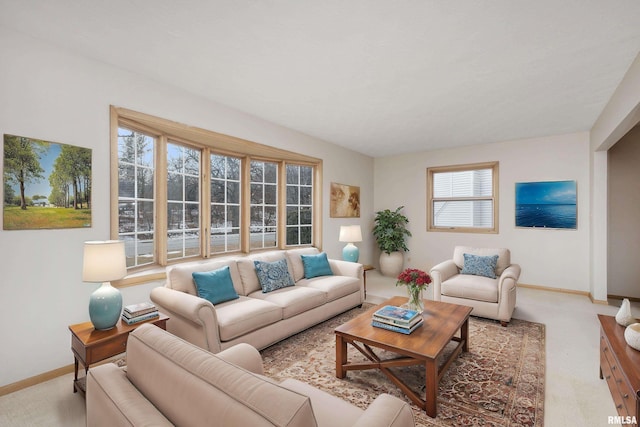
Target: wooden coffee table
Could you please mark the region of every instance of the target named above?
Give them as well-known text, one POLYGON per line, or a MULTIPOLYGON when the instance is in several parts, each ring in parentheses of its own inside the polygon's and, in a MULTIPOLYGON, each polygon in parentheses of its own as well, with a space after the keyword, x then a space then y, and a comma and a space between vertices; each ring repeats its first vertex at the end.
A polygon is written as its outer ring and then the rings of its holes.
POLYGON ((437 394, 439 381, 456 357, 463 351, 468 351, 468 322, 472 307, 441 302, 425 300, 424 324, 409 335, 374 327, 371 324, 372 314, 384 305, 400 306, 408 301, 406 297, 393 297, 335 329, 336 339, 336 376, 344 379, 348 370, 379 369, 417 405, 425 410, 428 415, 434 418, 437 414, 437 394), (388 368, 421 364, 425 366, 425 379, 426 391, 424 400, 392 372, 388 368), (347 344, 350 344, 367 358, 370 362, 348 363, 347 344), (439 359, 443 354, 445 348, 452 340, 458 343, 447 359, 439 366, 439 359), (402 357, 383 360, 374 352, 374 348, 390 351, 402 357), (456 336, 460 330, 460 337, 456 336))

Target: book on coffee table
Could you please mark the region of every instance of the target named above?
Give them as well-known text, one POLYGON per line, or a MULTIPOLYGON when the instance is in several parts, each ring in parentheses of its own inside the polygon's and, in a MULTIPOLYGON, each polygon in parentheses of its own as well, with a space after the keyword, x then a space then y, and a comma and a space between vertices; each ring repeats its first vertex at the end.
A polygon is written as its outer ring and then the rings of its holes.
POLYGON ((417 311, 395 306, 391 306, 387 305, 376 311, 373 315, 374 320, 390 322, 399 326, 408 327, 412 326, 422 318, 421 313, 417 311))
POLYGON ((372 319, 372 326, 392 331, 397 332, 408 335, 412 333, 416 329, 423 325, 424 321, 421 317, 420 320, 411 327, 403 327, 386 323, 380 322, 372 319))

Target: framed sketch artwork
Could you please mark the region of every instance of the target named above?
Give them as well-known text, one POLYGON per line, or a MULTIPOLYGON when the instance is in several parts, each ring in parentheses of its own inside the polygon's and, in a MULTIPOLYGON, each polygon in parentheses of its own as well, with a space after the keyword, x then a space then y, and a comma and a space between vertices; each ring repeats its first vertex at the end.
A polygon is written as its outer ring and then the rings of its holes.
POLYGON ((534 182, 516 183, 516 206, 515 213, 516 227, 552 229, 577 229, 577 186, 576 181, 549 181, 547 182, 534 182))
POLYGON ((330 217, 335 218, 360 217, 360 187, 335 183, 331 183, 330 194, 330 217))
POLYGON ((91 189, 92 149, 19 136, 4 134, 3 203, 3 230, 82 228, 91 227, 91 189))

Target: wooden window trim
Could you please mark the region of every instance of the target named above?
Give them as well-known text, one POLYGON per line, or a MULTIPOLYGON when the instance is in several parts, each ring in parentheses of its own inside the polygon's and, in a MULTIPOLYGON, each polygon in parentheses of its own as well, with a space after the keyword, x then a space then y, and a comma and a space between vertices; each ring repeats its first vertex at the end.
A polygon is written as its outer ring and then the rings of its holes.
POLYGON ((486 162, 427 168, 426 174, 427 186, 427 232, 453 232, 483 234, 499 234, 499 161, 493 162, 486 162), (433 225, 433 204, 434 200, 460 201, 475 200, 491 200, 493 203, 493 228, 466 227, 437 227, 433 225), (492 169, 492 196, 488 197, 470 197, 458 198, 434 199, 433 192, 433 174, 438 173, 455 172, 476 170, 478 169, 492 169))
MULTIPOLYGON (((157 146, 155 163, 158 167, 155 174, 156 196, 155 218, 156 224, 156 242, 154 249, 156 264, 130 269, 126 278, 113 283, 117 286, 131 286, 165 278, 166 266, 196 261, 208 258, 208 240, 209 224, 202 228, 202 242, 203 256, 171 261, 167 260, 164 251, 158 250, 158 242, 163 248, 166 244, 166 164, 166 143, 171 140, 202 150, 202 155, 205 160, 211 153, 233 156, 242 159, 242 197, 241 204, 244 208, 241 219, 241 228, 248 230, 249 218, 249 199, 250 194, 249 165, 252 160, 273 162, 278 164, 280 173, 286 173, 286 163, 314 167, 313 216, 313 246, 322 249, 322 159, 187 125, 120 107, 110 106, 110 138, 111 146, 110 155, 111 167, 110 190, 110 237, 117 240, 119 231, 118 204, 118 127, 123 126, 156 137, 158 141, 157 146)), ((279 187, 286 184, 286 179, 279 182, 278 247, 250 251, 250 237, 248 232, 243 232, 240 251, 220 254, 211 254, 211 258, 246 255, 252 253, 277 249, 286 249, 286 225, 286 204, 281 204, 286 192, 279 187)), ((202 167, 201 189, 202 195, 208 188, 204 173, 208 171, 208 167, 202 167)))

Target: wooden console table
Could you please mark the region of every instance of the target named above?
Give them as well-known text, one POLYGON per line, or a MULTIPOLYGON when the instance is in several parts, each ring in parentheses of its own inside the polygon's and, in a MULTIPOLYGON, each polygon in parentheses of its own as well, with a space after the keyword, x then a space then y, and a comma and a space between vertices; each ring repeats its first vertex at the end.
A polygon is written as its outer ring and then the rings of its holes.
POLYGON ((96 330, 91 322, 86 322, 68 326, 71 333, 71 346, 74 357, 74 376, 73 389, 74 393, 78 391, 86 392, 86 373, 88 372, 90 365, 125 352, 128 335, 140 325, 146 323, 151 323, 161 328, 166 330, 166 323, 169 317, 161 313, 159 317, 132 325, 128 325, 120 319, 114 328, 107 330, 96 330), (78 379, 79 362, 85 367, 85 376, 78 379))
POLYGON ((600 379, 606 379, 619 415, 625 417, 633 417, 637 420, 640 415, 640 352, 627 345, 624 336, 625 327, 617 324, 614 317, 599 314, 598 317, 601 323, 600 340, 600 379))

